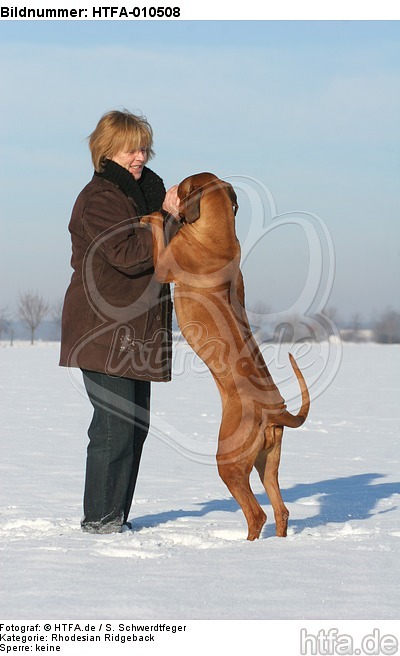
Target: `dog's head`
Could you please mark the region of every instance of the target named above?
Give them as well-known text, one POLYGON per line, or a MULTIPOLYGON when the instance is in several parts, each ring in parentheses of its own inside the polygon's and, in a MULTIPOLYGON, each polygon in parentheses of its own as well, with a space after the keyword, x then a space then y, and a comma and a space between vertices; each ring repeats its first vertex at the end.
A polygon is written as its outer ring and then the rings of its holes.
POLYGON ((179 214, 182 219, 188 223, 192 223, 198 220, 200 215, 200 202, 203 195, 210 192, 224 190, 228 195, 231 201, 235 216, 239 205, 238 204, 236 194, 232 186, 228 183, 221 180, 211 173, 200 173, 188 177, 181 182, 178 187, 178 196, 180 200, 179 214))

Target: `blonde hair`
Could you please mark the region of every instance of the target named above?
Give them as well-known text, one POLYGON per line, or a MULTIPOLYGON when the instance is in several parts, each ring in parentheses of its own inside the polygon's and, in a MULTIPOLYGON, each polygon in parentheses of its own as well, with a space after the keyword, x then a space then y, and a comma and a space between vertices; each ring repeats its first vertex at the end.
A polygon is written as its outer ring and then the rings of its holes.
POLYGON ((89 136, 89 146, 94 167, 97 172, 101 172, 106 159, 110 159, 119 152, 124 151, 130 152, 145 148, 147 152, 147 160, 155 155, 152 147, 153 143, 153 131, 145 116, 137 116, 125 109, 121 111, 116 110, 105 113, 99 121, 95 129, 89 136))

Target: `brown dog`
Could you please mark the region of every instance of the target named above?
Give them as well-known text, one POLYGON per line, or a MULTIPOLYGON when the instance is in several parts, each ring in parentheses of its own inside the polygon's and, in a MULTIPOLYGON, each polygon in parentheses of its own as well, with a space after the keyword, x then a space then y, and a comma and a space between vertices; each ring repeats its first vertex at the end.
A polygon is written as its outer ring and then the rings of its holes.
POLYGON ((222 402, 222 418, 219 435, 217 461, 219 474, 243 510, 248 526, 248 539, 253 540, 259 537, 266 518, 250 487, 249 478, 254 465, 257 470, 274 510, 277 536, 286 536, 289 513, 282 500, 278 479, 283 426, 298 427, 306 420, 310 403, 306 383, 293 357, 289 356, 301 389, 302 403, 299 413, 295 417, 287 411, 285 403, 271 377, 250 328, 244 305, 244 287, 240 267, 240 246, 235 233, 235 215, 238 207, 235 193, 231 185, 207 172, 187 177, 177 188, 180 201, 179 214, 185 224, 165 248, 162 228, 163 216, 157 212, 141 220, 152 225, 156 276, 159 282, 175 282, 174 303, 180 329, 189 344, 210 369, 219 390, 222 402))

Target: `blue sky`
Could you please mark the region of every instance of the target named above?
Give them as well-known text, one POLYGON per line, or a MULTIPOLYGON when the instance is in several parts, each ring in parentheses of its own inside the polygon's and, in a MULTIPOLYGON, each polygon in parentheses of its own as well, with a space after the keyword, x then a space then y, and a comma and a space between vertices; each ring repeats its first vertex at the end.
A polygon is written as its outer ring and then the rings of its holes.
MULTIPOLYGON (((93 174, 86 139, 105 110, 124 107, 144 113, 154 127, 156 157, 150 164, 170 186, 195 171, 210 170, 239 184, 238 234, 244 241, 253 211, 240 190, 241 180, 249 178, 268 188, 278 213, 304 212, 319 216, 332 236, 336 254, 335 280, 329 303, 346 319, 359 312, 369 320, 390 305, 400 311, 398 296, 400 260, 399 198, 400 24, 396 21, 192 21, 188 22, 34 21, 0 21, 1 82, 1 178, 0 307, 13 308, 20 292, 35 289, 52 302, 62 298, 70 277, 70 245, 67 227, 73 201, 93 174)), ((261 301, 277 312, 290 308, 300 293, 307 273, 309 246, 300 227, 289 223, 261 238, 244 264, 248 303, 261 301)))

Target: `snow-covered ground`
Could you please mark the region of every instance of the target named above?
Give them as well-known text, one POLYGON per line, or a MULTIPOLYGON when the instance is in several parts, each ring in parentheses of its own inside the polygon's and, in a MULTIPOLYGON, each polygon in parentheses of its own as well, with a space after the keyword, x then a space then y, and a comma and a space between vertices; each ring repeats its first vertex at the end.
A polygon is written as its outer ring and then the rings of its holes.
MULTIPOLYGON (((213 381, 204 373, 180 372, 171 383, 153 385, 153 431, 147 441, 131 517, 135 530, 119 534, 98 536, 81 533, 80 524, 87 431, 92 409, 80 388, 79 377, 58 366, 58 344, 20 344, 0 347, 1 428, 0 555, 1 592, 0 615, 4 619, 190 619, 396 619, 399 615, 400 486, 399 481, 400 347, 345 344, 340 369, 328 388, 314 399, 308 421, 301 429, 285 431, 280 478, 284 499, 291 513, 288 539, 275 538, 272 512, 258 479, 253 480, 254 489, 269 517, 260 541, 247 542, 244 517, 217 474, 213 460, 220 415, 220 400, 213 381)), ((291 401, 288 408, 295 411, 297 405, 291 401)))

